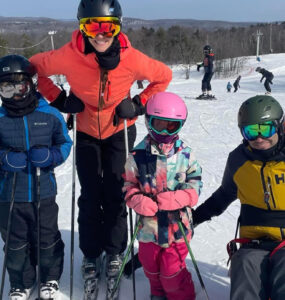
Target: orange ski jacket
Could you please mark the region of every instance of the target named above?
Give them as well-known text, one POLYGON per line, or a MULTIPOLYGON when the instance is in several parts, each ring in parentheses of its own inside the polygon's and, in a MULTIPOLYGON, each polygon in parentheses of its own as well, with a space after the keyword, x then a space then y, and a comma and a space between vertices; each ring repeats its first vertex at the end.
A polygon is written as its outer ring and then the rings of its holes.
MULTIPOLYGON (((65 75, 70 86, 71 91, 85 103, 85 110, 77 115, 77 130, 85 133, 98 139, 105 139, 123 129, 123 120, 120 120, 118 126, 113 126, 113 120, 116 106, 124 99, 130 95, 130 89, 133 83, 137 80, 149 80, 149 85, 141 92, 140 97, 143 104, 154 94, 165 90, 172 78, 172 71, 166 65, 143 54, 143 53, 132 47, 126 35, 120 32, 119 39, 121 45, 120 62, 118 66, 113 70, 108 71, 101 69, 96 59, 96 53, 84 54, 84 40, 79 30, 73 32, 71 41, 59 49, 37 54, 30 58, 30 62, 36 67, 39 78, 38 81, 38 89, 49 101, 53 101, 59 95, 60 90, 48 77, 52 75, 60 74, 65 75)), ((136 118, 128 121, 128 126, 135 124, 136 118)))

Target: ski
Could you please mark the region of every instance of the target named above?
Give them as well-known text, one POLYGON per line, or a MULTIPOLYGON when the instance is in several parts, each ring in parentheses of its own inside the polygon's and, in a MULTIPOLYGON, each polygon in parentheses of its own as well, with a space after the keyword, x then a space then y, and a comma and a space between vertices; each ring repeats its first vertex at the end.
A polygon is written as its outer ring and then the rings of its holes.
POLYGON ((217 100, 214 95, 201 95, 195 98, 197 100, 217 100))
POLYGON ((109 277, 111 278, 106 278, 107 282, 107 287, 106 300, 118 300, 119 298, 120 284, 117 288, 114 294, 113 292, 116 282, 117 277, 109 277))

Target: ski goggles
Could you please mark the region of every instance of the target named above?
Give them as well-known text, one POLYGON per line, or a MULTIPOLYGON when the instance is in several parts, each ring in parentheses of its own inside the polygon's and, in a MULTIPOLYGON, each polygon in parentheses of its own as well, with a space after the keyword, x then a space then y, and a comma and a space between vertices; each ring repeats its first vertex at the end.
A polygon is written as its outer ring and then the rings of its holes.
POLYGON ((27 96, 31 89, 31 82, 28 81, 28 80, 25 80, 21 81, 6 81, 0 82, 0 97, 9 99, 10 98, 14 98, 12 97, 18 96, 22 98, 26 96, 27 96))
POLYGON ((160 117, 154 116, 150 116, 148 123, 151 130, 153 130, 155 133, 160 134, 166 133, 168 135, 173 135, 179 132, 181 129, 183 125, 183 120, 177 120, 160 117))
POLYGON ((118 17, 93 17, 91 18, 84 18, 80 19, 79 23, 80 31, 86 36, 90 38, 95 38, 99 33, 105 35, 103 36, 108 37, 110 38, 115 36, 118 35, 121 29, 121 23, 118 17))
POLYGON ((243 137, 247 140, 251 141, 255 140, 259 137, 264 138, 269 138, 273 136, 277 131, 277 126, 273 121, 269 121, 262 124, 255 124, 251 125, 243 126, 241 130, 243 137))

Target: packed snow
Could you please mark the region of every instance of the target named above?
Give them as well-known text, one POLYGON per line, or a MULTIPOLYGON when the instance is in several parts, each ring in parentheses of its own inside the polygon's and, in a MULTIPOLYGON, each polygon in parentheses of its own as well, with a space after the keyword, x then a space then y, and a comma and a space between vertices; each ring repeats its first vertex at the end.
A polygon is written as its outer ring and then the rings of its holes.
MULTIPOLYGON (((207 101, 194 99, 201 93, 201 81, 204 71, 197 72, 195 67, 191 68, 190 79, 185 80, 185 72, 181 66, 173 66, 173 79, 167 90, 178 94, 184 99, 189 111, 187 120, 181 132, 180 136, 194 151, 203 171, 203 188, 198 205, 205 201, 220 185, 228 153, 234 149, 242 140, 237 124, 237 113, 241 103, 248 98, 265 92, 264 85, 260 83, 261 75, 255 72, 255 68, 259 66, 271 71, 274 75, 272 90, 272 94, 285 108, 285 54, 272 54, 262 56, 259 63, 255 57, 248 57, 244 68, 241 72, 240 89, 235 93, 226 93, 226 85, 229 80, 232 84, 239 74, 230 78, 212 79, 212 90, 218 100, 207 101)), ((213 218, 211 222, 206 222, 195 228, 195 233, 190 245, 192 249, 208 294, 211 300, 229 300, 230 282, 228 275, 226 243, 234 237, 240 206, 239 201, 235 201, 221 216, 213 218)), ((60 282, 61 300, 69 300, 70 266, 70 239, 71 217, 72 164, 72 153, 66 163, 56 169, 58 188, 57 201, 60 207, 59 216, 59 225, 65 245, 65 260, 64 271, 60 282)), ((78 235, 77 224, 75 219, 75 248, 74 271, 74 283, 73 300, 82 300, 83 284, 80 269, 82 258, 82 254, 78 246, 78 235)), ((137 300, 146 300, 150 298, 150 291, 148 281, 140 268, 136 273, 137 300)), ((197 300, 206 299, 193 266, 190 256, 187 256, 187 267, 191 271, 197 294, 197 300)), ((133 299, 132 290, 132 283, 130 279, 122 278, 120 296, 121 300, 133 299)), ((145 136, 146 130, 143 116, 137 122, 137 143, 145 136)), ((105 300, 106 285, 103 276, 100 286, 98 300, 105 300)), ((141 92, 134 83, 132 90, 133 96, 141 92)), ((9 286, 8 279, 6 274, 6 283, 4 295, 8 294, 9 286)), ((76 184, 76 199, 79 195, 80 186, 77 179, 76 184)), ((0 267, 2 271, 3 253, 0 253, 0 267)), ((0 248, 4 245, 1 240, 0 248)), ((32 298, 36 298, 35 292, 32 298)), ((144 87, 148 83, 144 82, 144 87)))

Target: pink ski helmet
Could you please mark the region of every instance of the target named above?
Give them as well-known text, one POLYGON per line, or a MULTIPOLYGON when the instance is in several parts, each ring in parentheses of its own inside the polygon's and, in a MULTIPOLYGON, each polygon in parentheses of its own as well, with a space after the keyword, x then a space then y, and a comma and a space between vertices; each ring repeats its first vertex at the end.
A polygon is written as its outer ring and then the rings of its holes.
POLYGON ((146 114, 149 115, 165 118, 179 120, 183 120, 185 121, 187 117, 187 108, 183 100, 177 95, 173 93, 169 92, 159 92, 151 97, 147 102, 146 109, 146 114))
POLYGON ((151 97, 148 101, 146 105, 146 125, 149 133, 153 139, 160 143, 171 143, 177 136, 179 131, 180 131, 186 120, 188 112, 187 113, 187 108, 183 100, 177 95, 173 93, 169 92, 159 92, 151 97), (151 126, 153 118, 164 119, 169 121, 173 121, 181 125, 172 133, 167 132, 167 134, 161 134, 158 132, 151 126))

